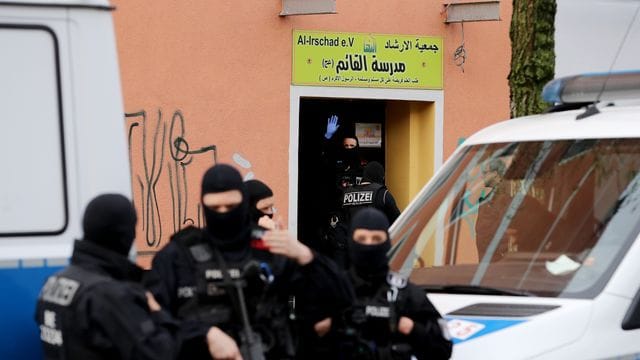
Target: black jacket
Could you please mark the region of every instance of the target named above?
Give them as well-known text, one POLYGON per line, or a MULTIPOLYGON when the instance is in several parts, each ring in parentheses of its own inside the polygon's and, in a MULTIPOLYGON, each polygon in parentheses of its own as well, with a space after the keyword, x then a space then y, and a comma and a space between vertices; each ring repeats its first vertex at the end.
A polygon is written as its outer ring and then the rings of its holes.
POLYGON ((76 241, 70 266, 50 277, 41 292, 38 300, 35 317, 40 329, 45 359, 175 359, 179 342, 176 337, 178 330, 177 323, 165 312, 151 312, 148 307, 145 291, 140 284, 142 270, 130 262, 123 256, 87 241, 76 241))
MULTIPOLYGON (((243 291, 252 327, 263 335, 263 341, 273 340, 277 343, 267 357, 279 358, 290 344, 284 327, 289 330, 288 319, 290 315, 289 301, 293 295, 300 295, 300 298, 313 299, 322 305, 313 308, 313 318, 321 319, 333 308, 336 301, 347 298, 346 279, 342 278, 335 264, 314 252, 314 261, 302 267, 285 258, 252 246, 243 257, 231 259, 224 257, 224 266, 215 255, 216 250, 204 230, 190 227, 175 234, 169 243, 155 256, 147 282, 148 286, 160 304, 188 325, 192 337, 208 327, 217 326, 241 343, 242 322, 235 291, 229 289, 221 275, 224 267, 231 273, 243 273, 249 263, 256 262, 268 268, 267 272, 273 275, 273 283, 267 284, 254 278, 246 279, 247 284, 243 291)), ((203 350, 192 349, 189 357, 199 357, 203 350)))
POLYGON ((348 224, 356 212, 365 207, 373 207, 380 210, 385 213, 390 224, 394 222, 401 213, 397 206, 394 198, 386 186, 380 184, 366 182, 368 183, 361 184, 345 189, 342 196, 342 206, 344 214, 344 219, 348 224))
POLYGON ((358 358, 367 359, 409 359, 412 354, 418 359, 449 359, 453 345, 443 332, 444 323, 439 313, 427 298, 425 292, 409 282, 398 291, 395 302, 389 302, 388 293, 390 288, 384 276, 367 280, 359 276, 352 268, 349 273, 355 294, 355 300, 352 306, 346 309, 339 318, 333 318, 332 331, 338 345, 337 358, 342 359, 358 358), (412 330, 407 336, 397 331, 397 321, 403 316, 413 319, 414 325, 412 330))

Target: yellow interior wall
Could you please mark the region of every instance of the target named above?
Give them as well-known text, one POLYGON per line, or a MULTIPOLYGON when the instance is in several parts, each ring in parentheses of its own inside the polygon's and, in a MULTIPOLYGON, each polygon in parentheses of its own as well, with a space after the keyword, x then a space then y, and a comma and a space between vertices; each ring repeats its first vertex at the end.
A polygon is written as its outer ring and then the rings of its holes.
POLYGON ((386 113, 386 183, 397 202, 399 208, 403 210, 429 179, 433 176, 434 168, 435 104, 430 102, 402 101, 388 101, 386 113))

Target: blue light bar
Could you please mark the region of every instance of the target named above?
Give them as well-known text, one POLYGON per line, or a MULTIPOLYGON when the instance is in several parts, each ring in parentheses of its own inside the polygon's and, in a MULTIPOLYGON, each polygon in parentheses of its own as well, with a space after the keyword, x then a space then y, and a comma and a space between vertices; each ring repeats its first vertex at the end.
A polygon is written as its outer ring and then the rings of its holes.
POLYGON ((640 70, 639 70, 605 73, 599 73, 585 74, 560 78, 552 80, 545 85, 542 91, 542 97, 544 101, 556 104, 579 103, 586 103, 600 101, 608 101, 630 99, 640 99, 640 70))

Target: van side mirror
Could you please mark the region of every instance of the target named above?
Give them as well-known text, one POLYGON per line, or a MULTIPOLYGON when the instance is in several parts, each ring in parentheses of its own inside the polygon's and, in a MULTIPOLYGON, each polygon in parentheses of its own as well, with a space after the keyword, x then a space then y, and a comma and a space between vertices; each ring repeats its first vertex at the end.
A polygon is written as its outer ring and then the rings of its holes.
POLYGON ((621 326, 623 330, 629 330, 640 329, 640 290, 638 290, 622 322, 621 326))

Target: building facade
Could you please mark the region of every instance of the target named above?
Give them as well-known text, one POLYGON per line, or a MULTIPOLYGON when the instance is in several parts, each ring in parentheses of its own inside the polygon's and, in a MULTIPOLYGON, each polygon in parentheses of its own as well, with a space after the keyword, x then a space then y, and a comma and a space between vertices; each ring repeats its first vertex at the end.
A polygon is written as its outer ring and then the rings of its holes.
POLYGON ((313 215, 315 170, 328 116, 337 115, 343 131, 354 131, 363 138, 362 156, 385 164, 387 184, 402 209, 456 147, 460 140, 486 125, 509 117, 510 24, 512 4, 504 1, 457 1, 453 4, 494 5, 497 20, 453 22, 450 17, 452 8, 447 2, 411 0, 370 1, 358 0, 316 1, 318 9, 305 9, 299 1, 229 1, 198 0, 187 2, 115 1, 115 19, 129 143, 134 201, 139 212, 138 245, 140 263, 147 265, 155 252, 164 245, 172 232, 190 224, 202 225, 199 203, 200 181, 204 170, 216 162, 232 163, 247 178, 258 178, 273 187, 277 211, 284 224, 301 236, 314 236, 301 230, 313 215), (301 15, 286 14, 300 10, 320 13, 301 15))

